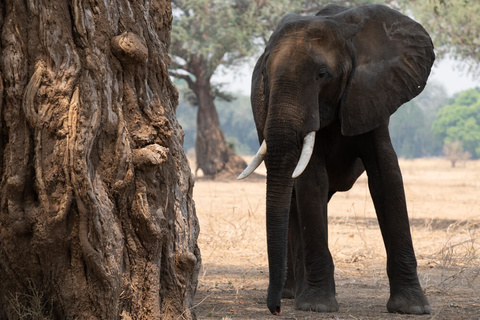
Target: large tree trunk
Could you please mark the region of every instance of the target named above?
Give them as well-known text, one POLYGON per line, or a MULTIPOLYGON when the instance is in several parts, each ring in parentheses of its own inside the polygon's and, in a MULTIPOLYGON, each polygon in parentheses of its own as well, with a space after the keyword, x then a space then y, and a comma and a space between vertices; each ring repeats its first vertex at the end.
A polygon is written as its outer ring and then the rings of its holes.
POLYGON ((0 0, 0 200, 0 319, 20 319, 32 312, 55 319, 189 319, 195 317, 191 310, 200 260, 197 239, 199 229, 192 199, 192 178, 182 147, 182 133, 175 117, 177 94, 167 74, 169 38, 172 18, 170 2, 166 0, 133 1, 0 0))
POLYGON ((217 111, 214 102, 214 98, 209 81, 205 80, 197 76, 196 86, 194 91, 198 101, 197 122, 197 132, 195 148, 197 165, 197 170, 201 169, 205 176, 214 178, 218 175, 230 175, 237 176, 245 169, 246 165, 242 158, 234 153, 228 146, 224 135, 221 129, 217 111))

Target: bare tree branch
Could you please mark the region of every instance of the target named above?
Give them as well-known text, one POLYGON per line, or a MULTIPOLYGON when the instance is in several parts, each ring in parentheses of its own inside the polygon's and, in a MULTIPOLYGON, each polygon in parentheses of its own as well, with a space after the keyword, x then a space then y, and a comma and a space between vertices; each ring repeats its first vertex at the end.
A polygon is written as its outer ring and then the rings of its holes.
POLYGON ((169 74, 174 77, 180 79, 185 80, 191 90, 195 90, 196 86, 196 84, 194 80, 188 75, 186 74, 182 74, 172 70, 169 70, 169 74))

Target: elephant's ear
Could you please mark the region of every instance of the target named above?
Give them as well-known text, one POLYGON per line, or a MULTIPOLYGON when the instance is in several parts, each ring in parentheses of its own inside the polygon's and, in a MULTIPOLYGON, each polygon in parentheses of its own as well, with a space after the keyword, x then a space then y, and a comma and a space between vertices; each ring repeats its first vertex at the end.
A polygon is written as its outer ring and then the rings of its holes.
POLYGON ((408 17, 394 10, 382 5, 371 5, 348 10, 339 13, 331 18, 345 23, 357 25, 358 30, 353 36, 352 41, 354 65, 347 88, 341 102, 340 113, 343 135, 355 135, 364 133, 374 129, 384 122, 404 103, 418 95, 424 88, 435 58, 432 42, 428 34, 422 26, 408 17))
POLYGON ((253 71, 252 77, 251 94, 251 104, 258 136, 260 144, 264 140, 263 131, 265 127, 267 112, 267 99, 268 95, 265 91, 267 87, 265 83, 266 80, 264 74, 267 53, 263 53, 257 62, 253 71))

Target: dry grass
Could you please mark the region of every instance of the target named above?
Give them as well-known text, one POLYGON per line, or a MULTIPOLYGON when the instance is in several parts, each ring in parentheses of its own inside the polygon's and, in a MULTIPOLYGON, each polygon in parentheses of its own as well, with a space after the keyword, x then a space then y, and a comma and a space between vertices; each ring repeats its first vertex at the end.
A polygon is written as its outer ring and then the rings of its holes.
MULTIPOLYGON (((432 306, 433 314, 421 318, 444 319, 480 319, 480 161, 469 161, 463 166, 452 169, 448 161, 441 159, 401 160, 413 240, 417 256, 420 280, 432 306)), ((199 278, 196 313, 199 319, 271 319, 265 304, 268 275, 265 237, 265 182, 261 180, 247 181, 216 181, 198 180, 193 191, 201 229, 199 244, 202 251, 203 266, 199 278)), ((387 314, 385 305, 388 298, 388 282, 385 271, 385 253, 372 202, 369 194, 366 177, 362 175, 350 192, 336 194, 329 205, 329 235, 330 247, 336 266, 336 280, 340 312, 326 315, 297 311, 291 301, 283 300, 283 319, 401 319, 413 316, 387 314)))

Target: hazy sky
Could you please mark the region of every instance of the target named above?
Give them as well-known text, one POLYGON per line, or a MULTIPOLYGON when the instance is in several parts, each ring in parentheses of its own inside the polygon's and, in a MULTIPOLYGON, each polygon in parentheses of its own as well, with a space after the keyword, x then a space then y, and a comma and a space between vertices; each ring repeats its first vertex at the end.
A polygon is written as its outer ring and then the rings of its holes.
MULTIPOLYGON (((446 60, 436 61, 432 70, 429 80, 433 80, 444 85, 449 96, 460 91, 476 87, 480 87, 480 79, 474 79, 464 71, 462 71, 462 64, 452 60, 446 60)), ((225 84, 224 88, 230 91, 236 92, 239 91, 245 94, 250 95, 251 75, 254 65, 252 62, 251 65, 246 65, 229 71, 219 72, 219 75, 214 77, 214 82, 220 82, 225 84)))
POLYGON ((435 63, 430 78, 444 85, 449 95, 461 91, 471 88, 480 87, 480 79, 473 79, 471 75, 466 75, 466 68, 461 68, 465 66, 458 62, 451 60, 443 60, 438 63, 435 63), (465 71, 461 70, 465 69, 465 71))

